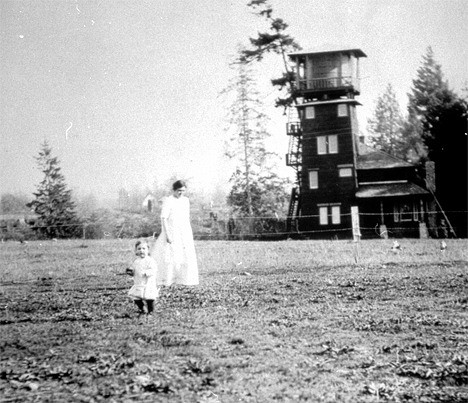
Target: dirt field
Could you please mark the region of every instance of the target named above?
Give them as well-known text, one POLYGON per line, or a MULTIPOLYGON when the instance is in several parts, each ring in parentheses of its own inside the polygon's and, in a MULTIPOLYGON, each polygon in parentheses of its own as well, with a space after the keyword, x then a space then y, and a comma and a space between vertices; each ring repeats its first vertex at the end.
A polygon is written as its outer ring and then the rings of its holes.
POLYGON ((126 295, 132 280, 122 274, 133 258, 133 240, 1 243, 0 394, 1 402, 298 402, 468 402, 468 244, 466 240, 448 240, 448 249, 441 253, 438 240, 399 240, 403 250, 391 252, 391 240, 364 241, 358 244, 344 241, 197 242, 201 285, 193 288, 175 287, 165 288, 157 305, 156 316, 150 323, 139 324, 134 307, 126 295))

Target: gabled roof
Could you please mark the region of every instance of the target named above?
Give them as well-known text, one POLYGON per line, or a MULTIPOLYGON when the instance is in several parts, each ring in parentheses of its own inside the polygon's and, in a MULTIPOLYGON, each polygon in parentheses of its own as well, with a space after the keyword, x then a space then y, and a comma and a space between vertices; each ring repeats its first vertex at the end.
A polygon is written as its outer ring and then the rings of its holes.
POLYGON ((399 196, 422 195, 429 194, 428 191, 413 183, 408 182, 404 183, 380 184, 372 185, 368 185, 360 186, 356 194, 356 198, 369 198, 392 197, 399 196))
POLYGON ((391 155, 382 151, 373 148, 359 142, 357 160, 357 169, 361 170, 376 169, 403 168, 414 167, 414 165, 391 155))

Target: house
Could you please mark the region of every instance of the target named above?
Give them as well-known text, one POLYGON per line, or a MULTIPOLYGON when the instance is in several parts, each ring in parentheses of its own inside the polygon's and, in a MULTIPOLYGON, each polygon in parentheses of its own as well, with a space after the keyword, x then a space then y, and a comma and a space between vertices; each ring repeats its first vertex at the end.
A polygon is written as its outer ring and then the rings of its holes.
POLYGON ((422 179, 418 178, 416 166, 364 145, 359 140, 357 116, 357 108, 360 104, 356 98, 360 93, 359 59, 366 56, 362 49, 351 49, 327 50, 315 52, 299 52, 288 55, 295 64, 296 76, 293 91, 297 113, 288 120, 287 130, 290 140, 286 163, 296 170, 296 186, 292 191, 288 217, 288 230, 312 238, 339 238, 387 236, 402 237, 427 236, 427 204, 431 197, 422 179))
POLYGON ((156 204, 156 199, 153 194, 149 193, 144 199, 142 203, 142 208, 145 210, 143 211, 152 212, 155 210, 156 204))
POLYGON ((419 177, 414 165, 385 153, 360 144, 358 150, 356 171, 357 175, 356 203, 359 209, 361 232, 364 237, 369 237, 377 234, 383 237, 391 236, 396 237, 427 237, 428 203, 432 200, 432 196, 419 177))

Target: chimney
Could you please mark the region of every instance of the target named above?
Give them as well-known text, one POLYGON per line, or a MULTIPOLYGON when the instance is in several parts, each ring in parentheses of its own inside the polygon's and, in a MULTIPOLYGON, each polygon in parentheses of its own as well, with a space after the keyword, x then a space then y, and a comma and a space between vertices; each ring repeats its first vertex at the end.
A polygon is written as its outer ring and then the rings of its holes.
POLYGON ((426 161, 425 166, 425 181, 427 189, 431 191, 433 193, 435 193, 436 189, 436 179, 435 166, 435 162, 431 161, 426 161))

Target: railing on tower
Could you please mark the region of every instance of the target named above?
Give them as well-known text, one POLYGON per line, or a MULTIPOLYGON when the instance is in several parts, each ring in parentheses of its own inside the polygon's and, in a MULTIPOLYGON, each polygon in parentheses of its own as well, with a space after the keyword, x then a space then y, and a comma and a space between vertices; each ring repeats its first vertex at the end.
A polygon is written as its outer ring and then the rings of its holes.
POLYGON ((355 91, 360 92, 360 83, 358 78, 350 76, 341 76, 339 77, 317 78, 309 79, 305 79, 300 78, 298 83, 299 87, 295 90, 317 90, 340 89, 349 89, 351 88, 355 91))

